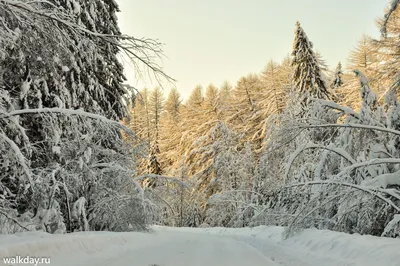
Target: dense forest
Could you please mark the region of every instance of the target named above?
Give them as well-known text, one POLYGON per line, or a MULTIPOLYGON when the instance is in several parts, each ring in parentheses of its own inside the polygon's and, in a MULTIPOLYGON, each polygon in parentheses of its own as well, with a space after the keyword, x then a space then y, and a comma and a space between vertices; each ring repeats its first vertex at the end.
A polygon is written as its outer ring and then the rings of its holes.
POLYGON ((344 64, 339 61, 335 70, 327 67, 322 55, 318 53, 298 21, 295 26, 293 49, 282 62, 269 61, 262 72, 243 76, 233 85, 227 81, 219 87, 210 84, 204 88, 200 85, 193 89, 189 98, 184 102, 177 89, 172 89, 165 98, 161 88, 143 89, 130 108, 131 116, 124 122, 139 136, 136 145, 146 142, 148 147, 146 157, 139 159, 136 170, 144 181, 145 192, 151 202, 155 203, 153 221, 160 224, 175 226, 210 226, 239 227, 270 224, 288 226, 288 234, 299 228, 313 227, 354 233, 393 236, 398 235, 399 216, 400 182, 399 165, 397 99, 398 62, 399 9, 394 5, 385 18, 377 20, 377 25, 382 28, 382 39, 363 36, 344 64))
POLYGON ((183 101, 177 88, 171 89, 167 96, 163 87, 137 90, 127 85, 121 56, 139 72, 150 72, 156 80, 173 81, 158 63, 162 53, 162 44, 152 39, 139 39, 122 34, 119 29, 116 14, 120 9, 114 0, 50 0, 44 1, 0 0, 0 234, 31 230, 41 230, 51 233, 97 230, 124 231, 146 229, 149 224, 194 227, 244 227, 260 225, 278 225, 286 227, 286 237, 305 227, 398 238, 400 231, 400 109, 398 86, 400 15, 399 0, 393 0, 377 24, 383 34, 378 40, 364 35, 348 57, 348 62, 338 63, 335 69, 328 68, 321 54, 316 49, 299 22, 294 25, 293 47, 282 62, 267 61, 264 71, 243 76, 234 84, 228 81, 218 87, 212 84, 194 88, 189 98, 183 101))

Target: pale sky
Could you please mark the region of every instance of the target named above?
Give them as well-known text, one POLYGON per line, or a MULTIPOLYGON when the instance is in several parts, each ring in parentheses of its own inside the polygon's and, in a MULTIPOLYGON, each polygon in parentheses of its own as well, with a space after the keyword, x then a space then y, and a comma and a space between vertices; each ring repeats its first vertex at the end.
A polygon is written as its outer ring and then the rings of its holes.
MULTIPOLYGON (((320 52, 330 68, 335 68, 339 60, 345 63, 349 52, 353 49, 363 33, 375 37, 379 37, 379 30, 375 23, 376 18, 382 17, 389 0, 195 0, 116 0, 122 12, 118 15, 121 32, 132 36, 154 38, 165 44, 164 52, 167 57, 162 64, 166 73, 177 80, 175 85, 185 99, 197 84, 201 84, 204 88, 211 83, 219 87, 226 79, 234 86, 239 78, 250 73, 260 73, 270 59, 280 62, 291 50, 295 25, 298 20, 314 45, 316 51, 320 52)), ((144 85, 152 89, 154 83, 135 80, 134 73, 127 68, 128 83, 141 89, 144 85)), ((169 85, 165 88, 168 93, 169 85)))

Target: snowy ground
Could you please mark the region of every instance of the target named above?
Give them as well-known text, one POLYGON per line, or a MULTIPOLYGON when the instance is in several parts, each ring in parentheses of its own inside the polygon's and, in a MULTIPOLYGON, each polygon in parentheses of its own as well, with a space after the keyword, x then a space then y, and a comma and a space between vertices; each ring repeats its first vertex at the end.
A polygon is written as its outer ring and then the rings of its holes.
POLYGON ((27 233, 14 235, 0 236, 0 265, 12 265, 4 263, 3 258, 17 256, 44 257, 52 259, 50 265, 65 266, 100 266, 104 265, 127 266, 206 266, 279 265, 362 265, 400 265, 400 239, 377 238, 369 236, 349 235, 327 231, 307 230, 296 236, 287 240, 281 240, 282 227, 263 227, 236 229, 214 228, 197 229, 183 228, 154 227, 154 231, 150 233, 110 233, 106 232, 86 233, 80 233, 65 235, 50 235, 43 233, 27 233))

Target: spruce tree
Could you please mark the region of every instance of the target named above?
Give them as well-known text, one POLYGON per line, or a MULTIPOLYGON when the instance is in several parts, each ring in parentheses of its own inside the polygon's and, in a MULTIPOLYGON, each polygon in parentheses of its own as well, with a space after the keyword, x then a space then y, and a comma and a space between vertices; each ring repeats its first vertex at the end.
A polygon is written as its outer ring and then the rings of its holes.
POLYGON ((335 75, 333 80, 330 86, 332 90, 333 89, 336 89, 342 86, 343 84, 342 76, 343 76, 342 66, 341 62, 339 62, 335 71, 335 75))
POLYGON ((137 189, 131 179, 134 167, 137 150, 128 145, 122 137, 121 128, 130 136, 134 135, 117 121, 126 115, 123 69, 117 58, 123 52, 130 54, 134 65, 143 59, 140 54, 146 54, 148 61, 151 54, 158 51, 157 45, 150 40, 139 40, 119 33, 116 16, 117 4, 111 0, 85 1, 81 0, 67 1, 51 0, 45 3, 34 1, 16 1, 11 5, 6 1, 0 2, 1 23, 0 28, 0 112, 4 114, 0 118, 0 154, 7 154, 6 160, 0 158, 0 187, 5 187, 10 196, 6 198, 0 198, 0 203, 14 218, 24 214, 31 227, 52 232, 72 231, 76 229, 113 230, 126 230, 130 222, 135 223, 128 215, 143 213, 132 205, 138 203, 133 192, 137 189), (125 199, 119 202, 116 198, 125 199), (115 219, 124 216, 122 220, 115 219))
POLYGON ((296 25, 294 40, 293 44, 292 59, 291 65, 293 68, 293 84, 296 90, 303 94, 307 94, 312 97, 323 99, 331 98, 327 88, 327 86, 323 78, 320 66, 316 55, 313 49, 313 44, 309 40, 306 34, 298 21, 296 25))
MULTIPOLYGON (((153 142, 150 148, 150 150, 148 158, 147 167, 148 173, 153 174, 159 175, 163 173, 162 172, 161 166, 158 159, 160 152, 159 146, 157 141, 153 142)), ((150 183, 154 184, 156 183, 153 179, 150 183)))

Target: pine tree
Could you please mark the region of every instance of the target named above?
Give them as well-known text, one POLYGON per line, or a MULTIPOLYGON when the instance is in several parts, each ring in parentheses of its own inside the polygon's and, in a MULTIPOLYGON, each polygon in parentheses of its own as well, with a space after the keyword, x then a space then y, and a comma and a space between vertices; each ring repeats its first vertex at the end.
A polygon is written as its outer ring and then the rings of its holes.
POLYGON ((321 68, 318 61, 317 57, 313 49, 313 45, 309 40, 306 34, 302 28, 299 22, 297 22, 295 32, 292 55, 292 61, 291 65, 293 68, 293 84, 296 89, 297 90, 304 94, 308 94, 312 97, 319 98, 323 99, 330 98, 328 90, 322 75, 321 68))

